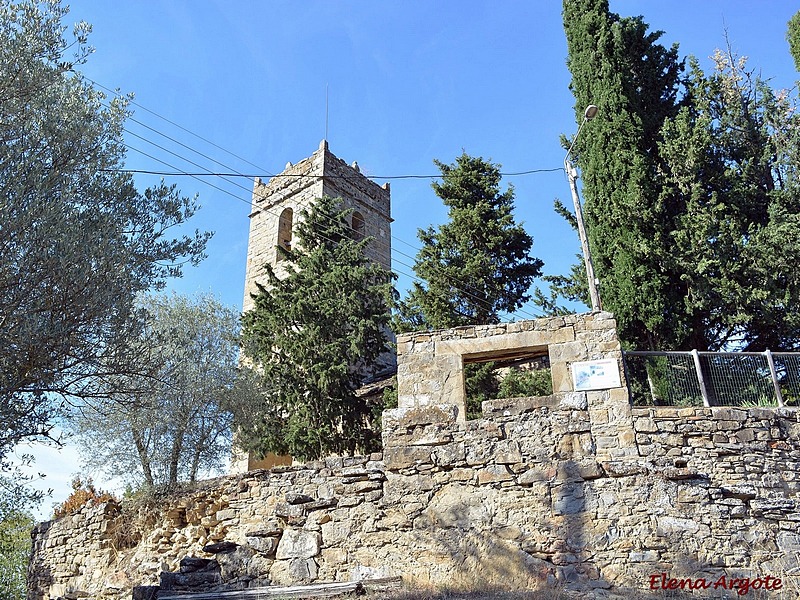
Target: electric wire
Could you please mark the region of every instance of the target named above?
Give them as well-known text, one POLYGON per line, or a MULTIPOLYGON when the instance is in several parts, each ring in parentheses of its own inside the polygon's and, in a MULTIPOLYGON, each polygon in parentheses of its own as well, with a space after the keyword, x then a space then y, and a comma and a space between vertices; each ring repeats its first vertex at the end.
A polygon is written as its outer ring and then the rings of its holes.
MULTIPOLYGON (((454 277, 442 272, 438 267, 434 267, 443 276, 451 281, 455 281, 462 286, 450 285, 455 289, 464 293, 474 301, 482 304, 486 308, 492 309, 491 305, 480 297, 481 291, 470 285, 455 279, 454 277)), ((194 166, 202 169, 203 166, 181 155, 166 148, 162 145, 126 129, 126 132, 143 141, 154 146, 167 153, 194 166)), ((211 173, 183 173, 205 183, 218 190, 223 191, 220 187, 210 184, 199 177, 203 176, 212 176, 211 173)), ((160 160, 136 148, 128 146, 133 150, 164 164, 173 169, 178 168, 160 160)), ((249 193, 251 191, 237 182, 224 178, 222 179, 240 188, 249 193)), ((535 318, 537 316, 521 309, 512 313, 507 313, 508 315, 518 313, 535 318)), ((414 260, 414 257, 395 248, 395 253, 414 260)), ((239 201, 246 202, 252 207, 252 203, 248 202, 229 192, 225 192, 229 195, 239 201)), ((414 267, 395 258, 395 262, 407 267, 414 269, 414 267)), ((306 173, 297 175, 305 177, 320 177, 317 175, 311 175, 306 173)), ((279 217, 277 213, 264 209, 268 213, 274 216, 279 217)), ((330 215, 323 215, 330 220, 334 218, 330 215)), ((162 136, 168 139, 173 139, 163 133, 162 136)), ((195 152, 198 154, 205 157, 201 152, 195 152)), ((395 236, 392 236, 393 239, 401 240, 395 236)), ((410 276, 409 274, 403 273, 403 275, 410 276)), ((412 247, 411 244, 406 244, 412 247)))
MULTIPOLYGON (((228 195, 238 201, 252 207, 252 203, 242 198, 230 191, 202 179, 200 175, 187 175, 215 189, 228 195)), ((462 293, 462 294, 485 308, 493 310, 492 305, 486 300, 462 288, 451 284, 451 288, 462 293)), ((126 147, 149 158, 167 166, 172 169, 180 168, 126 143, 126 147)), ((419 283, 430 283, 418 276, 395 268, 394 272, 409 278, 419 283)), ((508 315, 520 314, 533 318, 537 318, 543 315, 535 315, 521 308, 513 312, 500 311, 508 315)), ((414 270, 413 266, 394 257, 393 262, 414 270)), ((274 216, 280 217, 280 215, 267 209, 261 209, 274 216)), ((320 234, 323 239, 332 243, 335 241, 320 234)), ((398 250, 394 251, 406 257, 414 258, 398 250)), ((333 220, 332 215, 324 215, 328 220, 333 220)), ((452 276, 442 273, 447 278, 453 280, 452 276)), ((440 297, 447 299, 442 290, 440 297)), ((470 286, 474 291, 479 292, 476 288, 470 286)), ((435 291, 429 287, 427 291, 435 291)), ((153 144, 160 148, 159 144, 153 144)), ((181 157, 174 153, 170 152, 172 154, 181 157)), ((352 231, 352 225, 349 226, 352 231)))
MULTIPOLYGON (((480 294, 480 290, 446 273, 441 272, 437 266, 436 269, 440 274, 451 281, 456 281, 460 286, 451 284, 451 288, 460 292, 475 302, 492 311, 494 309, 489 302, 475 294, 480 294), (466 288, 471 288, 471 292, 466 288)), ((225 189, 204 180, 201 176, 210 176, 206 173, 196 174, 183 173, 205 184, 232 197, 236 200, 246 204, 252 208, 252 203, 225 189)), ((197 167, 202 168, 202 166, 154 142, 129 131, 135 137, 144 141, 168 153, 197 167)), ((125 144, 128 148, 165 165, 172 169, 180 169, 164 161, 135 147, 125 144)), ((509 315, 519 314, 534 318, 543 315, 535 315, 521 308, 511 313, 505 312, 509 315)), ((413 279, 418 282, 429 283, 418 276, 401 271, 395 270, 400 274, 413 279)), ((394 262, 409 268, 414 269, 412 265, 393 257, 394 262)), ((250 193, 249 189, 235 182, 225 179, 224 180, 250 193)), ((414 257, 395 248, 394 252, 403 256, 414 259, 414 257)), ((261 210, 276 217, 281 217, 278 213, 265 209, 261 210)), ((322 177, 318 175, 303 174, 307 177, 322 177)), ((324 215, 329 220, 333 220, 333 215, 324 215)), ((433 291, 430 286, 427 291, 433 291)), ((352 231, 352 225, 348 225, 352 231)))
MULTIPOLYGON (((125 172, 135 174, 146 174, 162 176, 189 176, 196 179, 200 176, 218 176, 228 181, 225 177, 239 177, 251 179, 264 175, 244 174, 237 170, 151 127, 132 117, 128 117, 130 121, 134 122, 191 151, 211 161, 232 171, 228 173, 214 173, 207 169, 202 173, 193 173, 182 171, 174 171, 170 172, 127 169, 117 169, 116 172, 125 172)), ((266 173, 267 177, 295 177, 299 178, 311 176, 307 174, 272 174, 262 167, 244 158, 142 105, 129 98, 130 103, 208 144, 266 173)), ((401 179, 433 179, 440 178, 441 174, 436 175, 423 175, 369 176, 364 175, 356 176, 328 176, 329 178, 356 179, 361 176, 370 179, 394 180, 401 179)), ((519 176, 539 173, 564 171, 563 167, 556 168, 545 168, 509 173, 500 173, 501 176, 519 176)), ((118 97, 121 93, 84 76, 86 80, 118 97)), ((419 252, 420 248, 392 234, 391 238, 419 252)), ((165 151, 202 169, 203 167, 170 151, 165 151)), ((242 188, 250 193, 249 188, 242 188)), ((129 129, 124 129, 130 133, 129 129)), ((146 139, 136 135, 141 139, 146 139)), ((163 149, 163 147, 153 144, 163 149)))
MULTIPOLYGON (((132 133, 133 136, 146 142, 176 157, 186 161, 195 166, 202 168, 203 167, 178 154, 167 149, 160 145, 137 134, 132 133)), ((463 288, 452 286, 471 297, 475 302, 480 302, 481 298, 463 288)), ((246 203, 252 207, 252 203, 249 202, 230 192, 226 192, 230 196, 239 201, 246 203)), ((157 160, 156 158, 134 147, 128 146, 129 148, 146 156, 152 159, 157 160)), ((261 210, 276 217, 281 218, 278 213, 265 209, 261 210)), ((249 192, 246 188, 235 182, 225 179, 230 183, 249 192)), ((413 269, 412 266, 395 258, 395 262, 413 269)), ((395 252, 409 258, 415 258, 396 249, 395 252)), ((325 214, 323 216, 328 220, 333 221, 333 216, 325 214)), ((491 306, 484 300, 484 307, 491 310, 491 306)), ((472 286, 468 286, 474 292, 479 293, 481 292, 472 286)), ((205 183, 205 180, 200 179, 200 176, 195 175, 194 178, 205 183)), ((454 278, 446 274, 442 274, 452 281, 454 278)), ((223 190, 217 186, 211 186, 218 190, 223 190)), ((468 285, 463 282, 460 283, 463 286, 468 285)), ((350 229, 353 230, 352 225, 349 225, 350 229)), ((170 164, 170 168, 176 168, 170 164)), ((402 273, 407 276, 409 274, 402 273)), ((310 177, 312 175, 305 175, 310 177)))
MULTIPOLYGON (((146 112, 185 132, 194 137, 257 169, 262 170, 260 166, 253 163, 247 159, 236 154, 199 135, 177 123, 157 113, 138 103, 131 98, 127 98, 129 103, 140 108, 146 112)), ((120 92, 107 87, 81 74, 81 77, 104 90, 118 97, 122 96, 120 92)))
MULTIPOLYGON (((262 178, 267 177, 272 179, 283 178, 296 178, 313 177, 317 175, 281 173, 273 175, 257 174, 246 174, 234 172, 207 172, 199 173, 172 171, 160 171, 140 169, 126 169, 114 169, 115 172, 163 176, 187 176, 198 175, 223 177, 234 177, 252 179, 258 177, 262 178)), ((326 175, 325 177, 332 179, 357 180, 362 177, 372 180, 435 179, 443 177, 441 173, 434 175, 367 175, 363 174, 359 176, 337 175, 326 175)), ((518 172, 506 173, 502 172, 498 174, 503 177, 520 176, 540 173, 564 171, 563 167, 544 168, 518 172)), ((156 132, 171 140, 169 136, 156 132)), ((214 159, 208 158, 214 162, 221 164, 214 159)), ((191 150, 197 153, 203 155, 195 150, 191 150)), ((182 146, 189 147, 178 142, 182 146)))

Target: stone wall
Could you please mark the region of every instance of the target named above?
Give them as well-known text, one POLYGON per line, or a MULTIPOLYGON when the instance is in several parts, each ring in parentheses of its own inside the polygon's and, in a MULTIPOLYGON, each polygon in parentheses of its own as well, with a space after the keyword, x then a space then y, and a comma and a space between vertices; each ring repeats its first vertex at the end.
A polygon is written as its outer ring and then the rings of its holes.
POLYGON ((548 353, 554 393, 558 395, 567 394, 563 402, 589 409, 597 451, 604 456, 619 456, 635 454, 634 439, 628 395, 622 367, 622 354, 613 317, 609 312, 585 315, 573 315, 485 326, 468 326, 448 330, 400 335, 397 339, 398 369, 398 405, 400 409, 444 405, 457 407, 456 420, 465 419, 464 380, 464 363, 472 361, 531 356, 548 353), (621 384, 616 388, 574 392, 572 372, 574 363, 611 358, 615 362, 621 384))
MULTIPOLYGON (((715 583, 721 577, 782 577, 787 588, 797 577, 790 574, 800 552, 798 489, 800 478, 800 423, 793 409, 733 409, 629 408, 624 389, 574 391, 571 373, 575 362, 618 355, 610 314, 598 314, 404 336, 399 339, 400 407, 383 413, 384 454, 358 458, 335 458, 303 466, 252 472, 202 483, 200 488, 167 498, 137 517, 111 503, 84 509, 77 514, 36 528, 30 598, 50 598, 84 592, 95 598, 129 598, 132 586, 151 584, 172 590, 190 584, 239 586, 342 580, 398 575, 408 582, 471 588, 492 585, 509 588, 560 586, 582 590, 586 598, 614 587, 649 591, 652 577, 704 579, 715 583), (546 349, 554 365, 554 395, 542 398, 509 399, 485 402, 483 419, 464 421, 459 387, 449 387, 452 376, 477 348, 491 348, 487 357, 546 349), (559 363, 567 373, 558 381, 559 363)), ((721 589, 706 590, 704 597, 723 598, 721 589)))

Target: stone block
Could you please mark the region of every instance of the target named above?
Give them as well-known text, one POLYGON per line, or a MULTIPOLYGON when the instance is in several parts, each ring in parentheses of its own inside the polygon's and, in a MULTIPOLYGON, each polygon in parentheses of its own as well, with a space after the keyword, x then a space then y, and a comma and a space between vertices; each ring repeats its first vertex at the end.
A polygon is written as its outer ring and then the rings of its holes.
POLYGON ((658 430, 655 423, 651 418, 647 417, 634 417, 634 429, 639 432, 655 432, 658 430))
POLYGON ((601 466, 597 461, 590 459, 576 461, 575 466, 578 474, 582 479, 587 480, 596 479, 604 476, 605 474, 601 466))
POLYGON ((278 545, 278 539, 273 537, 248 537, 247 540, 248 545, 261 554, 268 556, 274 556, 278 545))
POLYGON ((556 474, 556 470, 554 468, 534 467, 524 472, 517 477, 517 482, 521 485, 531 485, 538 482, 545 482, 555 478, 556 474))
POLYGON ((583 484, 579 483, 566 483, 552 487, 552 512, 554 516, 572 515, 580 513, 585 510, 585 498, 583 484))
POLYGON ((239 546, 233 542, 225 541, 209 544, 203 547, 203 551, 209 553, 214 554, 227 553, 233 551, 239 546))
POLYGON ((247 575, 249 572, 249 566, 252 560, 257 553, 254 549, 243 546, 238 546, 234 551, 218 555, 217 558, 220 568, 219 575, 224 582, 238 577, 247 575))
POLYGON ((458 485, 452 485, 445 488, 433 498, 423 512, 421 519, 426 525, 435 529, 452 528, 466 530, 476 527, 481 527, 488 522, 493 509, 487 501, 486 493, 491 492, 491 489, 481 488, 466 487, 458 485))
POLYGON ((389 447, 384 449, 384 461, 387 469, 394 470, 412 467, 421 464, 429 464, 432 460, 432 452, 430 448, 423 446, 408 446, 406 447, 389 447))
POLYGON ((209 559, 193 557, 185 557, 180 560, 179 564, 180 572, 182 573, 186 573, 205 570, 216 567, 216 561, 213 559, 209 559))
POLYGON ((304 504, 313 501, 313 498, 305 494, 294 492, 286 492, 285 499, 288 504, 293 505, 304 504))
POLYGON ((315 560, 311 558, 306 559, 295 559, 290 562, 288 571, 292 581, 302 583, 316 581, 318 574, 318 566, 315 560))
POLYGON ((256 530, 248 531, 245 535, 249 537, 280 537, 283 531, 283 529, 276 520, 270 520, 263 523, 263 526, 256 530))
POLYGON ((318 555, 320 551, 321 541, 321 537, 319 533, 300 529, 286 529, 284 532, 277 549, 276 556, 277 560, 286 559, 307 559, 318 555))
POLYGON ((218 522, 233 519, 237 517, 237 511, 231 508, 217 511, 216 515, 216 519, 218 522))
POLYGON ((543 397, 515 398, 490 400, 482 402, 482 411, 485 416, 499 416, 508 417, 533 412, 541 409, 547 407, 553 408, 557 406, 558 402, 554 396, 541 396, 543 397))
POLYGON ((725 407, 712 407, 711 409, 714 418, 719 421, 735 421, 739 422, 746 421, 748 416, 748 411, 745 409, 741 409, 725 407))
POLYGON ((479 439, 472 442, 466 442, 466 461, 468 465, 473 466, 483 465, 489 462, 492 458, 492 450, 491 445, 486 439, 479 439))
POLYGON ((560 362, 555 363, 551 362, 551 375, 554 393, 559 392, 572 392, 573 386, 571 376, 566 363, 560 362))
POLYGON ((646 474, 648 472, 646 466, 638 461, 613 460, 611 461, 604 461, 600 463, 607 474, 612 477, 623 477, 646 474))
POLYGON ((513 476, 512 474, 505 465, 490 465, 485 468, 478 471, 478 481, 479 485, 494 483, 513 480, 513 476))
POLYGON ((751 500, 757 497, 758 491, 756 487, 752 485, 728 485, 720 487, 723 498, 735 498, 743 500, 751 500))
POLYGON ((640 551, 630 552, 628 557, 630 562, 656 562, 660 559, 658 551, 652 550, 648 550, 646 551, 640 551))
POLYGON ((587 396, 586 392, 568 392, 564 393, 560 393, 556 394, 556 398, 558 399, 560 407, 565 409, 582 410, 587 410, 588 404, 587 396))
POLYGON ((519 445, 515 440, 499 440, 495 446, 494 453, 494 462, 499 465, 502 464, 513 464, 522 462, 522 457, 519 445))
POLYGON ((405 408, 389 409, 383 412, 383 421, 386 427, 391 429, 402 428, 407 428, 435 423, 454 423, 458 414, 457 407, 453 405, 439 404, 424 406, 410 406, 405 408))
POLYGON ((437 447, 432 454, 434 464, 438 466, 451 466, 465 462, 466 452, 464 441, 457 443, 452 443, 437 447))
POLYGON ((414 428, 413 433, 404 440, 407 445, 422 446, 426 445, 431 446, 446 444, 452 441, 453 437, 450 429, 452 426, 450 422, 446 424, 432 424, 414 428))

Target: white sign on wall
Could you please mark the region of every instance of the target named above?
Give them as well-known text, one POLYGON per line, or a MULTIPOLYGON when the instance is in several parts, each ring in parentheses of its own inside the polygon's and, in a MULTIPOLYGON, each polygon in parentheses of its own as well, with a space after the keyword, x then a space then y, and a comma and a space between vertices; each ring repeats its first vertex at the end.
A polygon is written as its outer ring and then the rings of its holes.
POLYGON ((575 391, 583 391, 607 389, 621 386, 618 361, 614 359, 599 360, 571 363, 574 387, 575 391))

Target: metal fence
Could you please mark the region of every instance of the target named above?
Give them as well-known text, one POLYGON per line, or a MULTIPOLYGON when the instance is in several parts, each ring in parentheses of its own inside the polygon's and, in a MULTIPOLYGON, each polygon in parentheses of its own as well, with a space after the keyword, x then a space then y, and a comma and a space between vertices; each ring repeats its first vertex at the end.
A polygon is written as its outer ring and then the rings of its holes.
POLYGON ((753 353, 695 352, 656 352, 634 351, 624 352, 624 366, 633 405, 694 406, 800 406, 800 353, 769 352, 753 353))

